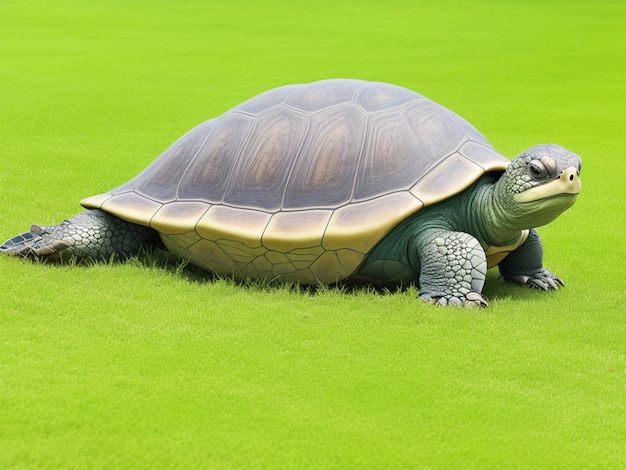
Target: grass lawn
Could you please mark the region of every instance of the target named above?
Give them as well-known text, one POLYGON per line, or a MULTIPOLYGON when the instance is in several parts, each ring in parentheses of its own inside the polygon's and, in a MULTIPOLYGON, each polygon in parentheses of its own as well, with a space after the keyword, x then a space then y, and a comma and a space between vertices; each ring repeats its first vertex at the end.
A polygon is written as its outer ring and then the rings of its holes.
POLYGON ((326 1, 233 1, 9 0, 0 2, 0 241, 26 230, 30 223, 56 223, 80 211, 77 201, 128 181, 186 130, 271 87, 332 77, 350 77, 391 82, 416 90, 465 116, 504 154, 512 158, 530 145, 555 141, 583 156, 583 191, 574 207, 540 232, 546 247, 546 266, 565 280, 566 289, 545 294, 499 283, 491 272, 485 292, 491 307, 481 310, 438 308, 417 302, 415 289, 384 295, 362 290, 347 293, 332 288, 311 294, 286 287, 264 288, 205 278, 190 270, 133 261, 126 264, 56 267, 0 257, 0 468, 625 468, 626 462, 626 169, 623 138, 626 125, 626 3, 615 1, 326 1))

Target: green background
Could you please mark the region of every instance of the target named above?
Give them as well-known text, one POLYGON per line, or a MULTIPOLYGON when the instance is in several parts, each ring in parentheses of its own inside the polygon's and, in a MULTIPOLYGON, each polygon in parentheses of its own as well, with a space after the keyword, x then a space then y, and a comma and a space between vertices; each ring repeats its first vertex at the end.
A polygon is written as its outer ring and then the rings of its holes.
POLYGON ((556 142, 583 156, 583 190, 575 206, 541 232, 546 248, 545 265, 565 280, 567 288, 549 294, 500 284, 493 272, 484 291, 491 304, 486 310, 438 309, 415 300, 416 290, 384 295, 363 290, 349 293, 331 289, 308 293, 287 287, 269 288, 204 278, 179 266, 139 262, 82 267, 45 266, 2 257, 0 263, 0 467, 99 468, 615 468, 626 466, 625 198, 626 3, 619 1, 316 1, 80 1, 0 0, 0 239, 25 231, 30 223, 53 224, 78 212, 81 198, 105 191, 130 179, 186 130, 269 88, 339 76, 391 82, 417 91, 465 116, 508 158, 537 143, 556 142))

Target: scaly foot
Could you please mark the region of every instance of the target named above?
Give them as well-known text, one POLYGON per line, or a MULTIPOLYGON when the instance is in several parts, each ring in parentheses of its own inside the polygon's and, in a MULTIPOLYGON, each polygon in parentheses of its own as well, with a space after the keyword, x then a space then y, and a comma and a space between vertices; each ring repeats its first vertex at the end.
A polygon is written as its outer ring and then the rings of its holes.
POLYGON ((446 295, 438 297, 432 297, 428 294, 420 295, 420 298, 424 301, 436 305, 447 306, 445 305, 462 306, 469 308, 480 307, 487 307, 488 303, 482 295, 477 292, 471 291, 464 295, 459 293, 446 295))
POLYGON ((565 287, 563 280, 557 277, 550 271, 542 267, 539 271, 533 273, 502 276, 504 280, 516 283, 527 287, 545 290, 557 290, 561 287, 565 287))

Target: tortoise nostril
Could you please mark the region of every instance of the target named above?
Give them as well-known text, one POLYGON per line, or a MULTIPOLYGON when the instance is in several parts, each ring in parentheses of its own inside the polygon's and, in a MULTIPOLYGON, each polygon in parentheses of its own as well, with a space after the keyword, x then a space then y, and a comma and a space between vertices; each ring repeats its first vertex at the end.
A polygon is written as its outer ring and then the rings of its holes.
POLYGON ((572 175, 570 175, 569 180, 572 181, 574 180, 574 176, 572 175))

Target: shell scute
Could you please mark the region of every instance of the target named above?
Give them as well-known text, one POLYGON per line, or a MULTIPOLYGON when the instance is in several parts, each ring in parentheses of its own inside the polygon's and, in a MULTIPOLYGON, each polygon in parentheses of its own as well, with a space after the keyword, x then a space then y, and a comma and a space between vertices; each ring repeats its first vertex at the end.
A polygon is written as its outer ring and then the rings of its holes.
POLYGON ((198 153, 209 138, 215 125, 215 121, 208 121, 197 126, 167 149, 153 164, 150 172, 144 172, 140 175, 150 175, 149 177, 145 176, 137 180, 134 191, 162 202, 172 201, 176 199, 179 184, 190 163, 197 157, 198 153))
POLYGON ((214 120, 215 124, 206 142, 196 154, 178 185, 178 200, 203 200, 209 203, 221 203, 233 171, 233 163, 237 161, 248 139, 254 128, 255 118, 239 113, 229 113, 214 120))
POLYGON ((305 248, 317 246, 321 246, 321 241, 329 221, 333 213, 331 210, 309 210, 311 211, 287 212, 279 212, 273 215, 265 229, 262 236, 262 244, 269 250, 281 252, 291 252, 301 247, 305 248))
POLYGON ((284 101, 285 104, 293 108, 310 114, 318 112, 328 108, 332 108, 346 104, 351 102, 355 93, 362 84, 358 81, 354 80, 326 80, 299 87, 290 93, 290 94, 284 101))
POLYGON ((282 252, 276 251, 267 251, 269 252, 265 253, 264 257, 272 263, 272 265, 287 263, 289 263, 289 260, 286 254, 282 252))
POLYGON ((215 242, 220 248, 225 253, 232 259, 239 263, 247 264, 252 262, 257 258, 263 255, 266 250, 262 247, 251 247, 242 241, 229 239, 220 239, 215 242))
POLYGON ((477 164, 469 160, 459 153, 456 152, 441 161, 435 170, 429 172, 421 178, 417 184, 411 189, 411 193, 420 200, 428 201, 432 204, 445 199, 451 195, 460 192, 468 187, 481 176, 484 174, 484 170, 477 164), (463 179, 451 178, 450 175, 458 172, 466 176, 463 179))
POLYGON ((197 241, 190 245, 185 249, 179 249, 171 243, 171 237, 164 237, 163 240, 168 249, 177 254, 190 260, 194 265, 199 266, 212 272, 228 276, 240 277, 241 266, 234 262, 231 256, 222 249, 216 241, 200 238, 198 237, 197 241))
POLYGON ((273 265, 266 256, 258 256, 252 261, 252 265, 260 275, 262 277, 267 278, 271 273, 273 265))
POLYGON ((415 175, 419 174, 424 164, 418 152, 418 148, 413 136, 413 132, 406 122, 398 119, 397 111, 372 115, 368 120, 366 137, 354 191, 353 200, 358 201, 386 194, 389 188, 400 189, 409 189, 415 182, 415 175))
POLYGON ((230 112, 239 112, 249 114, 254 116, 280 105, 293 91, 299 89, 299 85, 289 85, 273 89, 256 96, 233 108, 230 112))
POLYGON ((267 211, 274 212, 281 208, 283 200, 283 192, 292 169, 294 160, 300 149, 307 133, 307 117, 293 112, 281 106, 261 114, 256 118, 255 129, 245 146, 233 170, 232 175, 224 195, 224 203, 237 207, 247 207, 260 208, 267 211))
POLYGON ((146 198, 134 192, 126 192, 107 199, 101 206, 102 210, 115 214, 116 213, 123 212, 125 220, 145 226, 146 217, 149 221, 155 213, 163 207, 161 203, 146 198))
POLYGON ((251 248, 255 248, 261 246, 261 237, 270 219, 270 214, 259 211, 253 211, 219 205, 214 205, 201 217, 196 226, 196 232, 203 238, 209 240, 219 240, 221 239, 241 241, 251 248))
POLYGON ((427 100, 424 97, 412 91, 402 87, 378 83, 368 83, 360 88, 356 94, 354 99, 356 104, 368 113, 373 113, 381 111, 387 111, 398 107, 405 106, 412 101, 427 100))
POLYGON ((361 155, 365 131, 366 116, 352 105, 345 105, 316 114, 310 118, 310 127, 302 149, 296 159, 290 179, 285 191, 283 206, 285 210, 309 208, 334 208, 350 202, 355 178, 356 168, 361 155))
POLYGON ((322 245, 326 250, 337 250, 347 247, 354 251, 360 252, 365 256, 371 249, 371 240, 379 240, 392 228, 409 215, 420 209, 424 205, 407 191, 385 195, 370 201, 347 205, 334 211, 324 234, 322 245))
POLYGON ((459 151, 463 156, 481 167, 485 172, 492 171, 504 171, 507 167, 510 161, 494 150, 489 144, 472 141, 467 141, 462 146, 459 151))
POLYGON ((210 207, 210 205, 203 202, 190 201, 192 202, 178 202, 164 205, 155 213, 149 224, 160 233, 168 235, 179 234, 194 230, 196 225, 210 207))
POLYGON ((418 155, 422 165, 422 171, 428 171, 428 167, 434 167, 444 157, 456 150, 465 140, 465 134, 462 129, 457 123, 456 115, 437 104, 431 101, 420 101, 408 104, 402 113, 415 136, 418 149, 418 155))
POLYGON ((354 271, 354 265, 359 266, 363 259, 363 254, 346 248, 341 250, 332 250, 324 251, 310 267, 310 271, 314 280, 308 284, 331 284, 336 283, 350 276, 354 271))

